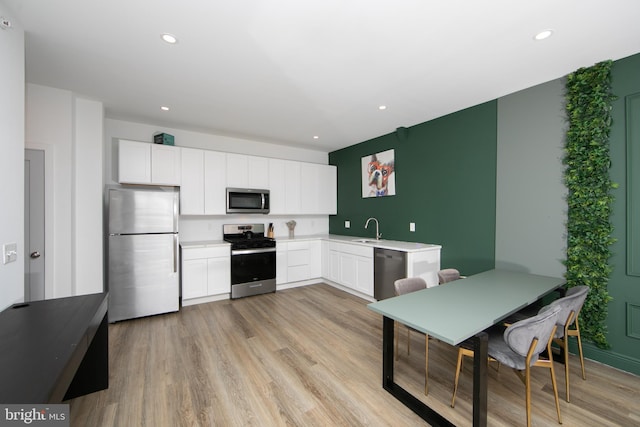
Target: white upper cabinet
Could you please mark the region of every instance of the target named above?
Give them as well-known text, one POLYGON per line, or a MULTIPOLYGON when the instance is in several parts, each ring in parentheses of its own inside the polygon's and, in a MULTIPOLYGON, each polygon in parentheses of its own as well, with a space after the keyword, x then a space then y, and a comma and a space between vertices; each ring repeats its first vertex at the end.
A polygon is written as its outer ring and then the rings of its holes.
POLYGON ((205 215, 217 215, 226 213, 226 179, 225 181, 227 167, 226 162, 226 154, 221 152, 204 151, 204 201, 205 215))
POLYGON ((204 196, 205 192, 204 188, 205 184, 204 155, 205 151, 196 149, 183 148, 181 158, 181 168, 182 172, 180 194, 180 213, 183 215, 204 215, 204 205, 205 201, 204 196))
POLYGON ((333 165, 321 165, 320 184, 323 190, 320 195, 322 199, 321 207, 322 208, 320 213, 332 215, 337 215, 337 167, 333 165))
POLYGON ((236 188, 249 188, 248 181, 248 157, 245 155, 231 153, 227 153, 226 158, 226 186, 236 188))
POLYGON ((181 182, 181 151, 180 147, 157 144, 151 144, 151 184, 179 186, 181 182))
POLYGON ((300 189, 301 189, 300 177, 301 163, 295 161, 276 159, 269 159, 269 178, 270 200, 270 214, 297 214, 301 213, 300 189))
POLYGON ((306 214, 337 214, 337 175, 335 166, 318 164, 302 163, 301 166, 300 184, 301 188, 301 213, 306 214))
POLYGON ((248 177, 248 188, 268 189, 270 188, 269 181, 269 167, 268 158, 249 156, 248 161, 249 168, 248 177))
POLYGON ((270 201, 270 214, 286 214, 286 197, 285 188, 286 184, 285 171, 285 164, 287 161, 279 159, 268 159, 269 167, 269 179, 270 201))
POLYGON ((118 140, 118 182, 123 183, 134 183, 151 184, 151 165, 150 144, 141 142, 124 140, 118 140))
POLYGON ((227 153, 227 157, 226 186, 234 188, 246 188, 269 189, 269 167, 267 158, 230 153, 227 153))
POLYGON ((193 148, 186 148, 126 140, 118 140, 118 183, 180 186, 180 214, 185 215, 224 215, 226 211, 226 188, 270 189, 270 214, 281 215, 312 214, 337 214, 337 175, 335 166, 212 151, 193 148))
POLYGON ((180 147, 125 140, 119 140, 118 145, 118 183, 167 185, 174 186, 180 185, 181 179, 181 154, 180 147))
POLYGON ((285 193, 286 199, 285 210, 287 214, 296 214, 301 213, 301 175, 300 177, 301 169, 301 162, 287 161, 285 164, 285 193))
POLYGON ((302 164, 301 167, 300 181, 301 191, 301 213, 307 214, 316 213, 320 213, 322 210, 322 203, 324 198, 322 194, 322 187, 320 177, 320 165, 316 164, 302 164))
POLYGON ((269 159, 269 181, 271 193, 271 214, 337 214, 337 175, 335 166, 276 159, 269 159))
POLYGON ((225 193, 226 157, 225 153, 187 148, 183 148, 182 155, 182 176, 180 194, 180 214, 185 215, 216 215, 225 213, 225 193))

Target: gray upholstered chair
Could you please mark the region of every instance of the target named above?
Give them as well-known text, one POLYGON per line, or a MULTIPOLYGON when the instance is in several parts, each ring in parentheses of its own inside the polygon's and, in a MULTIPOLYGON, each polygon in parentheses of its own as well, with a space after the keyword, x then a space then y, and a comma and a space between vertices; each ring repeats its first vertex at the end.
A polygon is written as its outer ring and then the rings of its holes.
MULTIPOLYGON (((399 279, 394 282, 395 295, 402 295, 428 288, 425 280, 420 277, 412 277, 408 278, 399 279)), ((428 395, 428 348, 429 336, 425 334, 425 395, 428 395)), ((395 348, 396 360, 399 355, 398 349, 399 337, 399 322, 395 322, 395 348)), ((413 329, 407 326, 407 354, 410 354, 410 332, 413 329)))
POLYGON ((463 278, 466 276, 461 276, 460 272, 457 269, 453 268, 446 268, 448 269, 443 269, 438 271, 439 284, 442 284, 457 280, 461 278, 463 278))
POLYGON ((488 355, 502 364, 513 368, 525 385, 527 426, 531 426, 531 398, 530 367, 544 367, 549 369, 551 377, 555 400, 558 422, 562 423, 561 418, 556 379, 554 369, 553 359, 544 359, 540 357, 540 353, 547 349, 547 354, 551 356, 551 345, 557 326, 558 316, 561 310, 561 306, 552 304, 541 309, 538 315, 515 323, 506 328, 503 334, 495 333, 490 333, 488 345, 488 355))
POLYGON ((582 371, 582 378, 586 381, 583 352, 582 348, 578 317, 585 300, 589 291, 589 286, 576 286, 567 290, 565 296, 554 301, 549 305, 558 306, 561 308, 557 321, 557 328, 555 333, 554 340, 562 348, 564 356, 566 395, 566 401, 570 402, 569 379, 569 363, 568 338, 572 336, 576 337, 582 371))

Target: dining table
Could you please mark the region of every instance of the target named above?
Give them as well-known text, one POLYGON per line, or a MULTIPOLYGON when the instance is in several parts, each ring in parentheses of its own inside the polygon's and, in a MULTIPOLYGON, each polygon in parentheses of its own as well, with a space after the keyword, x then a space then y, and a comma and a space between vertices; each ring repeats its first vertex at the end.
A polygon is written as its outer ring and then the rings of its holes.
POLYGON ((474 351, 473 366, 473 426, 487 426, 487 403, 488 335, 486 330, 516 312, 534 303, 565 284, 565 279, 504 269, 492 269, 460 280, 371 303, 367 307, 383 316, 382 341, 382 385, 389 393, 433 426, 453 426, 454 424, 394 381, 394 323, 399 322, 448 344, 457 346, 464 342, 468 343, 474 351))

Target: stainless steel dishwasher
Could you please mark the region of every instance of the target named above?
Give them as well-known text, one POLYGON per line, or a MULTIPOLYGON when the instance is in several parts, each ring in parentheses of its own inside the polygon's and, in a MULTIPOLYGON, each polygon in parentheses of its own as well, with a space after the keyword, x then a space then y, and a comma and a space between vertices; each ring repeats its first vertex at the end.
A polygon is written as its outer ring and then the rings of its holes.
POLYGON ((381 300, 395 296, 394 284, 395 280, 406 277, 406 252, 380 248, 374 248, 374 299, 381 300))

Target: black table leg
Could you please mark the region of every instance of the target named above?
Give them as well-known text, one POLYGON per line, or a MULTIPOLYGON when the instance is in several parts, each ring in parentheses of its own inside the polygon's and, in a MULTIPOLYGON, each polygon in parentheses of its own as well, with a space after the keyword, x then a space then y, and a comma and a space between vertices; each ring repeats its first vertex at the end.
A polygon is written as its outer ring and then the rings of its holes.
MULTIPOLYGON (((394 320, 385 316, 383 320, 383 388, 427 422, 432 426, 437 427, 452 427, 455 425, 394 382, 394 320)), ((486 353, 486 344, 485 346, 485 355, 486 353)))
POLYGON ((394 320, 383 316, 383 388, 387 389, 388 386, 394 383, 394 320))

